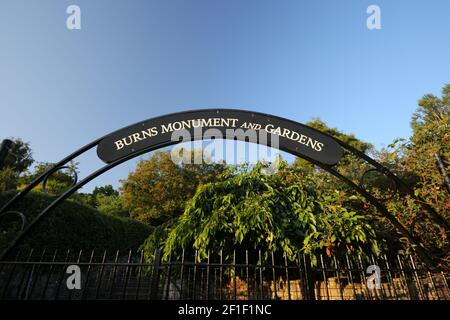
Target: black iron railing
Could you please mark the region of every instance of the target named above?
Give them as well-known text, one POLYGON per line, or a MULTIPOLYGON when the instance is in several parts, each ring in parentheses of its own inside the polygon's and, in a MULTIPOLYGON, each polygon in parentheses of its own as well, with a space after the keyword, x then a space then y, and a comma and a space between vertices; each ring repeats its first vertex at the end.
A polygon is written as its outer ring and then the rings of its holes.
POLYGON ((279 300, 317 300, 392 299, 399 300, 412 299, 423 300, 450 299, 449 281, 450 273, 437 269, 430 270, 412 256, 368 257, 349 255, 338 258, 319 255, 315 257, 301 255, 288 259, 282 252, 236 251, 230 254, 214 253, 207 254, 205 258, 199 259, 196 252, 183 253, 176 259, 162 259, 158 250, 146 262, 142 252, 68 251, 33 250, 16 254, 12 261, 0 261, 0 299, 41 300, 85 300, 170 299, 279 300), (68 271, 68 266, 79 266, 79 273, 68 271), (76 289, 76 275, 80 281, 76 289))

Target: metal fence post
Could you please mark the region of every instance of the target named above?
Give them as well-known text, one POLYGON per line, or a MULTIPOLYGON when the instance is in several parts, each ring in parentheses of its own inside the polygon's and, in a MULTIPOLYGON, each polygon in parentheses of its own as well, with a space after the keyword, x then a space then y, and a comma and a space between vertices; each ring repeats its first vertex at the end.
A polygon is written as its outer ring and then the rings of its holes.
POLYGON ((307 299, 310 300, 315 300, 315 291, 313 278, 311 264, 311 260, 309 256, 307 255, 303 255, 304 268, 305 276, 305 280, 307 288, 307 299))
POLYGON ((160 255, 160 251, 161 250, 157 249, 155 251, 154 258, 152 274, 151 282, 151 286, 150 299, 155 300, 159 299, 158 298, 159 277, 160 269, 160 259, 161 259, 160 255))
MULTIPOLYGON (((131 293, 138 299, 193 299, 216 298, 217 292, 216 270, 214 270, 214 283, 211 282, 211 268, 220 268, 219 284, 228 284, 219 288, 220 298, 228 300, 244 298, 264 300, 293 298, 292 287, 301 289, 293 299, 320 300, 324 298, 322 279, 333 272, 340 279, 337 283, 338 287, 327 287, 336 293, 329 295, 329 299, 407 299, 412 300, 449 299, 450 295, 448 272, 438 269, 428 270, 411 256, 397 257, 399 267, 392 268, 386 257, 385 262, 386 268, 382 270, 388 281, 382 283, 381 296, 367 288, 365 269, 359 255, 353 258, 346 254, 346 263, 333 259, 335 267, 321 260, 319 265, 311 265, 312 256, 297 254, 296 265, 290 265, 285 255, 284 265, 277 265, 274 259, 263 264, 261 251, 258 252, 259 259, 256 264, 249 263, 249 253, 246 251, 246 264, 238 264, 238 257, 233 255, 233 260, 228 263, 221 258, 219 264, 215 263, 210 251, 210 258, 206 263, 197 260, 200 254, 196 253, 194 262, 187 262, 184 253, 181 259, 182 274, 169 272, 180 266, 179 261, 172 258, 164 259, 160 250, 154 251, 154 260, 150 265, 144 264, 142 252, 140 261, 136 263, 130 250, 126 264, 117 259, 107 259, 107 250, 103 253, 101 262, 96 262, 93 250, 87 263, 81 250, 78 254, 78 258, 74 261, 72 252, 68 249, 65 255, 60 256, 57 250, 52 256, 43 251, 40 257, 32 250, 25 256, 18 254, 12 261, 0 261, 0 299, 15 299, 19 300, 40 299, 70 300, 74 297, 84 299, 117 299, 119 292, 122 298, 128 298, 131 293), (73 296, 65 287, 66 267, 74 263, 87 267, 88 272, 83 277, 83 290, 80 295, 73 296), (242 296, 241 287, 237 283, 239 275, 243 278, 244 268, 248 269, 246 281, 247 285, 247 295, 242 296), (277 284, 278 296, 275 290, 276 275, 279 279, 285 279, 287 283, 286 287, 277 284), (254 288, 249 287, 253 272, 256 279, 254 288), (147 266, 154 268, 147 274, 141 269, 147 266), (145 296, 139 294, 141 283, 145 289, 145 296), (134 282, 136 268, 140 269, 137 273, 137 289, 134 282), (176 294, 178 284, 182 285, 180 296, 176 294), (125 273, 113 269, 126 268, 125 273), (205 268, 207 273, 206 288, 204 273, 205 268), (344 288, 342 294, 334 290, 344 288), (291 287, 289 281, 293 281, 295 286, 291 287), (169 290, 172 283, 173 291, 169 290)), ((369 262, 379 266, 379 260, 373 257, 369 262)), ((393 256, 389 261, 396 266, 393 256)))

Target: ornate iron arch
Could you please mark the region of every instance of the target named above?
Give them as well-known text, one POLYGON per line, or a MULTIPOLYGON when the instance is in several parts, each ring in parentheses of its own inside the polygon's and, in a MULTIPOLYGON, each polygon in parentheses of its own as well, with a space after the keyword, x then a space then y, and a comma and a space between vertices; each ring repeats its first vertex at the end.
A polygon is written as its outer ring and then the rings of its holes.
POLYGON ((377 199, 371 192, 364 187, 364 176, 370 172, 377 172, 388 178, 395 187, 393 192, 400 194, 400 189, 420 204, 427 216, 443 228, 449 237, 449 223, 427 203, 415 194, 411 188, 390 170, 367 155, 334 137, 310 127, 290 120, 271 115, 249 111, 230 109, 202 109, 171 114, 146 120, 113 132, 88 144, 64 158, 38 177, 16 195, 0 209, 0 220, 7 215, 15 215, 21 219, 22 227, 16 237, 1 255, 0 260, 4 260, 32 229, 41 218, 87 183, 120 164, 150 151, 181 142, 179 138, 188 135, 193 140, 217 138, 241 140, 274 146, 272 142, 279 138, 277 148, 302 158, 317 166, 341 180, 364 197, 393 225, 400 234, 414 244, 416 252, 427 265, 432 266, 436 263, 421 243, 386 207, 381 199, 377 199), (106 164, 79 181, 75 172, 73 185, 57 197, 31 221, 27 222, 23 213, 14 211, 13 207, 41 182, 44 188, 47 181, 54 172, 67 168, 68 162, 96 147, 98 155, 106 164), (343 175, 336 169, 344 152, 351 154, 364 162, 369 167, 357 182, 343 175), (244 129, 251 129, 255 132, 267 132, 266 139, 261 135, 249 136, 244 129), (235 130, 241 130, 237 136, 235 130))

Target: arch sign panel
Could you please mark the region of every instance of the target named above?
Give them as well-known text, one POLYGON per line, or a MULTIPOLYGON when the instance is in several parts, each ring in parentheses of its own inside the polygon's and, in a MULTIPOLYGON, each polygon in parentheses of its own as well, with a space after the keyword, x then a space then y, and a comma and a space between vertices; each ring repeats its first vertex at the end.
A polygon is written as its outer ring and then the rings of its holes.
POLYGON ((256 143, 276 148, 307 159, 327 165, 334 165, 338 163, 344 153, 336 140, 314 129, 296 122, 282 118, 257 112, 228 109, 203 109, 191 111, 176 113, 150 119, 121 129, 110 134, 102 139, 97 148, 97 153, 100 159, 107 163, 112 163, 130 155, 152 150, 182 142, 197 140, 220 139, 231 139, 256 143))

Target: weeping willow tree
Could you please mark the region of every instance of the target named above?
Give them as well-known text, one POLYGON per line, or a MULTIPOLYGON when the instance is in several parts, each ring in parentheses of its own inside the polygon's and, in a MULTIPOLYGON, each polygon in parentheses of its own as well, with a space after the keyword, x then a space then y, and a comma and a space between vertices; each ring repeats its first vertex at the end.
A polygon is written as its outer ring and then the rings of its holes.
POLYGON ((145 242, 144 247, 147 257, 151 257, 155 248, 160 248, 165 256, 179 257, 183 250, 197 250, 199 259, 207 256, 209 250, 213 252, 222 251, 225 256, 230 256, 234 250, 259 249, 266 253, 272 251, 285 253, 289 259, 295 259, 298 253, 305 253, 314 258, 315 254, 339 255, 347 253, 379 254, 382 247, 377 239, 372 220, 368 217, 345 207, 339 202, 339 191, 321 194, 316 188, 314 182, 301 172, 281 160, 279 170, 274 174, 266 176, 263 165, 234 167, 226 173, 227 177, 223 181, 201 185, 193 197, 188 203, 184 212, 179 218, 159 227, 145 242))

